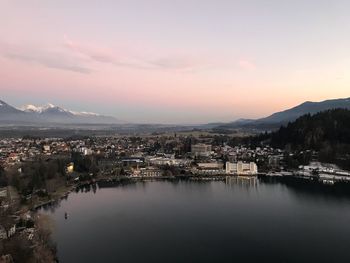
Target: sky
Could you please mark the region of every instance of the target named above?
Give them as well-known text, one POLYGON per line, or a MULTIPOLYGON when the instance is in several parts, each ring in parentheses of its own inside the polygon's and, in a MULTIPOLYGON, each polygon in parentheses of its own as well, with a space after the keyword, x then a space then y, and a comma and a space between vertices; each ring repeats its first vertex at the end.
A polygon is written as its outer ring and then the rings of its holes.
POLYGON ((350 1, 325 0, 241 0, 127 0, 123 1, 65 0, 54 1, 34 0, 0 0, 0 99, 18 107, 25 104, 44 104, 49 102, 76 111, 87 111, 114 116, 125 121, 148 123, 202 123, 234 120, 238 118, 260 118, 306 101, 320 101, 325 99, 350 97, 350 1))

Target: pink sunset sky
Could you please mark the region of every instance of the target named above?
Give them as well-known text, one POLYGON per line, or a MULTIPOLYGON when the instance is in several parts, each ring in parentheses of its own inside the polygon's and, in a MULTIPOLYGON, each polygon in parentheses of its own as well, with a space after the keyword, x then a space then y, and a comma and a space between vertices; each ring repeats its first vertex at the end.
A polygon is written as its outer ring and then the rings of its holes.
POLYGON ((48 102, 77 111, 90 111, 113 116, 126 121, 153 123, 199 123, 235 120, 239 118, 258 118, 294 106, 307 100, 314 101, 335 98, 350 97, 350 28, 350 1, 331 1, 313 0, 288 1, 180 0, 76 1, 3 0, 0 5, 0 81, 1 99, 16 107, 25 104, 43 104, 48 102))

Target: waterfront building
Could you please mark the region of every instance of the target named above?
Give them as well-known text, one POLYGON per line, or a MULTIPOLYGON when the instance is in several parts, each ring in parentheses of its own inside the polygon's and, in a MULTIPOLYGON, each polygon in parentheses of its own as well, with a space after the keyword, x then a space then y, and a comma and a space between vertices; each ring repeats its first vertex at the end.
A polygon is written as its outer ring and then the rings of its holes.
POLYGON ((144 177, 157 177, 162 176, 162 171, 160 169, 153 167, 147 167, 145 168, 141 168, 140 171, 141 171, 140 175, 144 177))
POLYGON ((226 162, 226 174, 249 175, 255 175, 258 173, 258 169, 256 164, 254 162, 246 163, 240 161, 238 162, 233 163, 229 162, 226 162))
POLYGON ((145 168, 134 169, 132 172, 132 176, 137 177, 159 177, 163 175, 163 171, 155 167, 143 167, 145 168))
POLYGON ((215 162, 211 162, 207 163, 198 163, 196 168, 192 169, 192 173, 202 175, 217 175, 224 174, 225 172, 225 170, 223 168, 223 163, 215 162))

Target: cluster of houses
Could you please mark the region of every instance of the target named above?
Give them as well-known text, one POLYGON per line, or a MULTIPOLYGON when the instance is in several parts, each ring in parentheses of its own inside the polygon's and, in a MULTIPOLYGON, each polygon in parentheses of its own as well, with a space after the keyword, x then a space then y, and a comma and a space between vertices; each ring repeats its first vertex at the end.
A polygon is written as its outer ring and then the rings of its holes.
POLYGON ((70 152, 70 146, 64 140, 60 138, 40 139, 32 139, 12 138, 9 138, 0 140, 0 165, 5 166, 13 166, 26 161, 35 159, 36 156, 42 155, 49 156, 53 155, 66 154, 70 152))
MULTIPOLYGON (((234 174, 239 174, 252 175, 257 174, 257 167, 255 163, 255 159, 260 158, 265 158, 270 149, 262 149, 258 148, 253 150, 243 147, 231 147, 227 145, 215 145, 211 144, 212 138, 191 138, 178 136, 155 136, 133 137, 124 136, 96 137, 81 139, 69 139, 57 138, 33 139, 12 138, 0 140, 0 165, 4 167, 19 165, 19 168, 21 163, 34 160, 38 156, 47 156, 47 158, 55 158, 58 156, 65 156, 69 158, 72 153, 77 153, 83 156, 99 156, 98 160, 101 167, 108 168, 119 166, 124 168, 127 173, 131 176, 160 176, 164 175, 163 168, 167 166, 180 168, 188 173, 205 175, 234 174)), ((75 167, 74 162, 67 164, 66 171, 67 174, 73 174, 75 167)))
MULTIPOLYGON (((129 157, 126 157, 121 160, 122 166, 130 171, 130 176, 137 177, 160 176, 164 176, 164 167, 174 167, 179 168, 187 174, 206 176, 231 175, 257 175, 258 171, 257 164, 252 161, 247 162, 239 161, 225 161, 220 158, 217 158, 217 153, 213 151, 211 145, 201 143, 199 144, 195 144, 191 146, 191 150, 187 155, 180 158, 173 153, 171 154, 158 153, 155 155, 146 155, 140 154, 129 157)), ((238 155, 236 151, 235 158, 230 160, 236 160, 238 155)))
MULTIPOLYGON (((267 166, 270 172, 286 173, 283 164, 285 156, 283 150, 273 148, 268 146, 252 148, 241 145, 233 146, 226 142, 216 143, 214 135, 199 136, 170 134, 164 135, 150 135, 138 136, 112 136, 90 137, 78 139, 50 138, 6 138, 0 140, 0 167, 18 166, 20 170, 21 163, 34 160, 39 156, 45 156, 49 158, 64 156, 69 159, 72 153, 77 153, 84 157, 98 156, 99 171, 107 172, 121 166, 127 175, 134 176, 164 176, 164 167, 175 167, 195 175, 256 175, 261 164, 265 164, 265 172, 267 166)), ((330 176, 341 176, 350 177, 346 172, 333 169, 326 170, 318 167, 317 172, 325 177, 330 176)), ((299 169, 299 176, 311 174, 317 169, 304 167, 299 169)), ((72 161, 66 168, 66 174, 74 174, 75 165, 72 161)))
MULTIPOLYGON (((174 167, 183 171, 187 174, 208 176, 213 175, 256 175, 261 170, 266 171, 266 167, 271 171, 283 174, 287 173, 284 167, 285 151, 267 146, 252 148, 242 145, 231 145, 227 142, 216 143, 214 135, 198 136, 178 135, 174 134, 156 135, 130 136, 108 136, 67 139, 61 138, 9 138, 0 140, 0 166, 5 167, 16 166, 20 167, 21 163, 34 160, 39 156, 45 156, 49 158, 56 158, 64 156, 69 159, 74 152, 85 158, 98 156, 98 168, 103 173, 122 167, 125 175, 137 177, 158 176, 168 175, 164 169, 168 167, 174 167), (259 166, 264 163, 264 167, 259 166)), ((350 176, 341 171, 316 169, 323 176, 350 176)), ((66 173, 74 175, 76 166, 73 161, 66 166, 66 173)), ((299 168, 299 175, 311 173, 312 168, 299 168)))

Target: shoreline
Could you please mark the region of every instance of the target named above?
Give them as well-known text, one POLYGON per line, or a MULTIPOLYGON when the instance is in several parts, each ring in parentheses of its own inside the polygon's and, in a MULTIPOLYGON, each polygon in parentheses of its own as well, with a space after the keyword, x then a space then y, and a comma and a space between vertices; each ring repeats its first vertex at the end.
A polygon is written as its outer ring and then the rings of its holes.
POLYGON ((137 177, 126 177, 128 176, 111 178, 112 177, 102 177, 83 182, 75 183, 60 193, 56 192, 52 198, 47 201, 34 204, 32 208, 27 210, 34 212, 45 206, 54 204, 68 197, 70 193, 77 190, 85 187, 89 187, 93 185, 98 185, 99 188, 112 187, 120 185, 124 183, 143 182, 155 181, 170 180, 170 181, 175 180, 202 181, 224 181, 228 178, 243 178, 251 179, 249 178, 268 179, 282 179, 298 181, 306 183, 313 183, 325 186, 336 187, 341 185, 344 186, 350 186, 349 180, 339 180, 331 183, 323 181, 316 177, 307 177, 297 176, 293 174, 284 175, 280 173, 260 173, 256 175, 224 175, 200 176, 196 175, 180 176, 173 176, 137 177))

